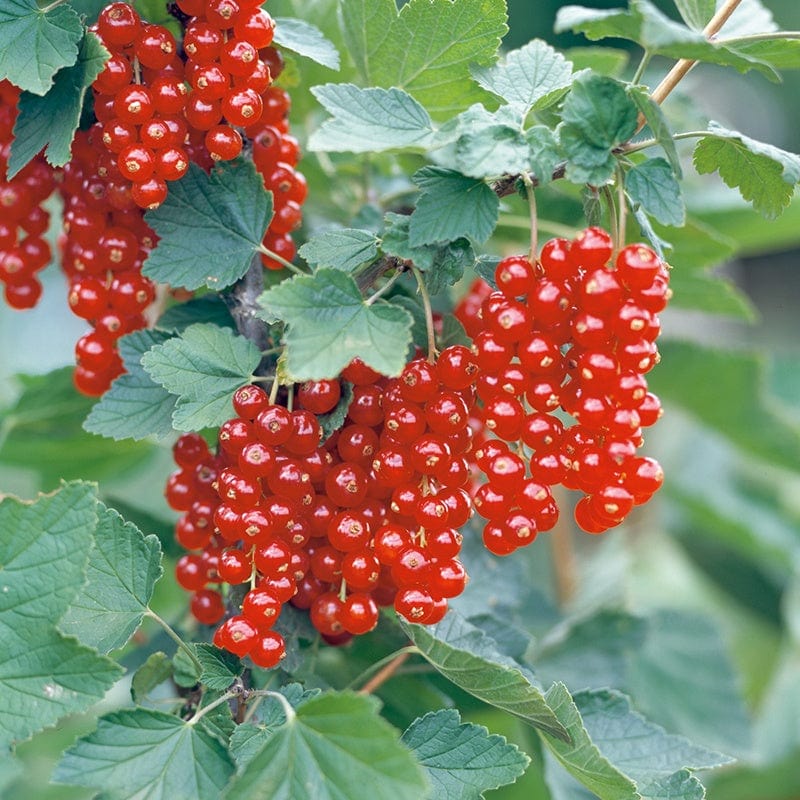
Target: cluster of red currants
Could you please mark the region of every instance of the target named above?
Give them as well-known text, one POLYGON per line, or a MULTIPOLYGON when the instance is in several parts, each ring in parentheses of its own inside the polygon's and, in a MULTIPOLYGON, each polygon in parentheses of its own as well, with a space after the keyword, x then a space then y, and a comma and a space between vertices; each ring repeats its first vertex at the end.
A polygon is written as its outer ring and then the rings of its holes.
POLYGON ((50 263, 52 249, 43 237, 49 227, 49 214, 41 205, 55 189, 54 171, 40 154, 11 180, 7 180, 7 168, 20 94, 20 90, 7 81, 0 81, 0 284, 4 284, 4 298, 11 308, 21 310, 35 307, 43 289, 36 275, 50 263))
POLYGON ((155 284, 140 273, 142 264, 157 241, 154 233, 144 220, 143 211, 132 199, 129 186, 103 162, 99 125, 94 125, 87 131, 79 131, 73 143, 71 161, 65 166, 59 188, 63 201, 63 232, 59 241, 62 269, 68 279, 68 306, 74 314, 92 324, 92 329, 81 337, 75 346, 76 367, 73 377, 76 387, 85 394, 95 397, 103 394, 124 369, 116 347, 117 338, 147 325, 143 312, 155 299, 155 284))
POLYGON ((95 114, 102 128, 102 139, 120 175, 132 184, 132 198, 142 208, 156 208, 167 196, 167 181, 178 180, 187 172, 190 159, 207 168, 215 160, 230 160, 242 153, 243 139, 238 129, 260 125, 265 107, 264 97, 272 81, 269 65, 258 54, 272 43, 274 23, 257 2, 238 0, 179 0, 177 5, 183 15, 189 15, 182 39, 183 59, 174 36, 166 26, 145 23, 127 2, 111 2, 101 12, 94 30, 112 54, 93 84, 95 114))
POLYGON ((237 416, 220 427, 216 456, 195 433, 180 437, 173 451, 178 470, 169 478, 166 489, 168 504, 184 513, 176 527, 176 540, 190 552, 177 565, 177 581, 193 594, 191 610, 200 623, 217 624, 226 614, 222 584, 249 586, 240 605, 217 628, 214 643, 267 668, 283 656, 284 643, 273 628, 284 602, 309 611, 311 622, 330 643, 339 644, 376 627, 379 606, 390 605, 410 621, 432 624, 444 617, 448 599, 462 593, 468 578, 458 558, 462 540, 458 530, 470 517, 470 466, 465 456, 473 444, 470 411, 474 405, 477 367, 469 349, 457 345, 444 351, 435 365, 423 359, 412 360, 399 378, 387 379, 357 360, 341 374, 352 386, 353 395, 343 425, 323 442, 318 416, 332 411, 340 401, 341 383, 337 380, 307 382, 297 390, 298 411, 275 405, 258 386, 241 387, 232 398, 237 416))
POLYGON ((474 496, 475 509, 489 521, 484 532, 485 545, 493 552, 504 555, 544 526, 551 526, 558 511, 549 488, 557 483, 584 493, 575 508, 575 520, 586 532, 599 533, 620 523, 635 505, 646 502, 664 481, 657 461, 636 455, 643 442, 642 429, 654 424, 661 414, 660 401, 649 391, 645 376, 658 361, 659 314, 669 299, 669 271, 652 249, 639 243, 623 247, 611 264, 613 246, 609 233, 592 226, 573 240, 555 239, 546 242, 536 266, 524 255, 501 259, 494 273, 498 289, 481 299, 478 315, 483 328, 474 338, 475 357, 482 373, 477 385, 485 427, 497 437, 476 452, 476 462, 489 479, 474 496), (578 424, 564 425, 569 416, 578 424))

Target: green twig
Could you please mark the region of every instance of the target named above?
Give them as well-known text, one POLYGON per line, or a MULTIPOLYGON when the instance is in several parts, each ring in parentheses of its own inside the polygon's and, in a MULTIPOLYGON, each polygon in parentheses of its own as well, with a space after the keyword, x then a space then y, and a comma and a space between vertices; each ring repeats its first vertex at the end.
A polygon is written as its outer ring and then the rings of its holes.
POLYGON ((308 273, 292 263, 281 257, 281 256, 262 245, 260 245, 258 251, 267 257, 272 259, 297 275, 307 275, 308 273))
POLYGON ((152 610, 148 608, 145 614, 159 624, 167 634, 188 656, 198 672, 202 672, 202 666, 192 650, 166 621, 152 610))
POLYGON ((223 695, 207 705, 198 710, 196 714, 187 722, 187 725, 194 725, 204 716, 212 710, 234 698, 240 696, 242 692, 241 688, 237 687, 228 691, 223 695))
POLYGON ((433 312, 429 294, 422 275, 420 271, 416 266, 412 264, 411 269, 418 286, 423 305, 426 323, 428 346, 428 361, 434 364, 436 357, 436 350, 435 333, 433 321, 433 312))
POLYGON ((534 187, 532 179, 529 173, 523 171, 522 178, 525 185, 529 209, 530 235, 530 247, 529 260, 532 264, 536 262, 538 251, 538 219, 534 187))
POLYGON ((652 53, 648 50, 645 50, 636 70, 631 82, 635 85, 640 83, 642 77, 652 57, 652 53))
POLYGON ((365 302, 367 306, 371 305, 389 290, 394 284, 403 274, 403 270, 397 269, 394 274, 388 279, 384 285, 374 292, 365 302))

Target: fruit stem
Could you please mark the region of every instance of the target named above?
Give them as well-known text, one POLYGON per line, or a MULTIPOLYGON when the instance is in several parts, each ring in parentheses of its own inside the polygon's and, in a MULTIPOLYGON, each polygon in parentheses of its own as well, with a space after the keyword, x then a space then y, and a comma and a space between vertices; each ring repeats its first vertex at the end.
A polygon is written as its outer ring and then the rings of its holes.
POLYGON ((202 672, 202 666, 192 650, 166 621, 151 609, 148 608, 145 614, 159 624, 171 639, 184 651, 198 671, 202 672))
POLYGON ((287 724, 292 722, 296 718, 296 714, 295 710, 284 695, 279 692, 271 690, 263 690, 255 690, 248 692, 248 697, 273 697, 279 701, 283 709, 286 719, 287 724))
POLYGON ((271 389, 270 388, 269 403, 271 405, 275 405, 280 384, 277 373, 277 370, 271 389))
POLYGON ((384 285, 374 292, 365 302, 366 306, 370 306, 390 289, 403 273, 403 270, 397 269, 394 275, 391 276, 384 285))
POLYGON ((186 724, 192 726, 196 724, 200 719, 212 710, 216 708, 241 694, 241 689, 238 687, 230 690, 212 702, 198 710, 195 714, 186 724))
POLYGON ((648 50, 645 50, 635 72, 631 80, 632 84, 637 85, 640 81, 652 57, 652 53, 648 50))
MULTIPOLYGON (((698 61, 690 59, 681 59, 674 66, 652 93, 651 98, 654 102, 661 104, 698 61)), ((707 39, 711 39, 717 34, 743 0, 726 0, 703 30, 703 34, 707 39)))
POLYGON ((609 228, 612 236, 614 247, 614 253, 616 253, 620 247, 619 228, 619 222, 615 199, 613 194, 607 185, 602 187, 602 192, 608 206, 609 220, 609 228))
POLYGON ((618 233, 618 246, 624 246, 626 241, 627 205, 624 183, 624 173, 618 161, 616 171, 617 177, 618 233))
POLYGON ((307 275, 308 273, 292 263, 281 257, 281 256, 265 247, 261 244, 257 251, 272 259, 297 275, 307 275))
POLYGON ((530 247, 529 260, 533 265, 536 261, 538 250, 538 219, 534 187, 531 177, 528 172, 522 172, 522 178, 526 188, 526 193, 529 207, 530 225, 530 247))
POLYGON ((358 685, 366 678, 374 673, 373 677, 362 686, 358 693, 369 694, 391 677, 404 662, 413 654, 420 654, 419 650, 416 646, 412 645, 398 649, 371 665, 352 681, 346 688, 351 689, 358 685))
POLYGON ((433 319, 433 313, 429 294, 420 270, 415 265, 411 264, 411 270, 417 283, 424 309, 426 325, 428 345, 428 361, 434 364, 436 357, 436 350, 435 333, 433 319))

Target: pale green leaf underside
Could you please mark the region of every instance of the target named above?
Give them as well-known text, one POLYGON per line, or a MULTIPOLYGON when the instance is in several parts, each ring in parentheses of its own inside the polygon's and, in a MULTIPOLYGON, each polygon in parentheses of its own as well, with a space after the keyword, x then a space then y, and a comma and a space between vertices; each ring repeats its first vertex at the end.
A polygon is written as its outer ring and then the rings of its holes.
POLYGON ((274 43, 331 69, 338 70, 340 65, 339 54, 332 42, 326 38, 316 26, 304 20, 293 18, 275 17, 275 23, 274 43))

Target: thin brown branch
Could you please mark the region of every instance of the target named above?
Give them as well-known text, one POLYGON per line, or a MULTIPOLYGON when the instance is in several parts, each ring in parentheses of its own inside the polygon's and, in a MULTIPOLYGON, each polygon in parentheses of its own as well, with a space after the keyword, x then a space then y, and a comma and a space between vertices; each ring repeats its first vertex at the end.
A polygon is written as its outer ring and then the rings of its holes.
MULTIPOLYGON (((664 101, 697 62, 696 60, 686 59, 680 59, 651 94, 651 99, 660 104, 664 101)), ((727 0, 712 18, 704 29, 703 34, 707 39, 711 39, 717 34, 743 0, 727 0)))
POLYGON ((402 665, 410 657, 411 652, 406 651, 400 653, 391 661, 371 678, 359 691, 360 694, 369 694, 373 692, 393 676, 402 665))
POLYGON ((253 259, 249 268, 245 275, 223 296, 239 333, 254 343, 262 351, 269 349, 272 344, 270 339, 268 325, 256 315, 260 308, 257 301, 264 289, 263 273, 264 269, 257 254, 253 259))

